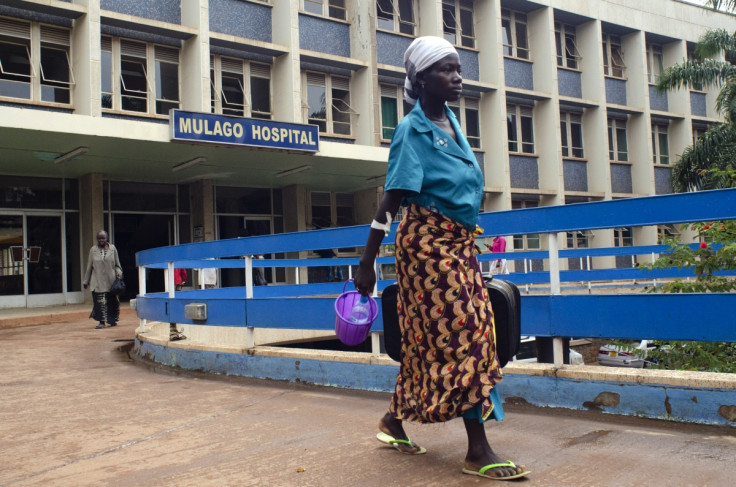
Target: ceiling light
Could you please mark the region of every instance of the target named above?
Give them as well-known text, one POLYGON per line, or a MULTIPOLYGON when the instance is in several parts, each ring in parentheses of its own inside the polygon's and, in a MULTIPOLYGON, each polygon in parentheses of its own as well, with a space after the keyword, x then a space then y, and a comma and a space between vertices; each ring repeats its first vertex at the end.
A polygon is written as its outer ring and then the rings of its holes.
POLYGON ((206 157, 197 157, 197 158, 172 166, 172 172, 176 172, 193 166, 207 161, 206 157))
POLYGON ((58 164, 63 163, 82 155, 88 153, 88 147, 80 147, 59 156, 53 160, 54 164, 58 164))
POLYGON ((276 173, 275 177, 279 178, 301 172, 310 170, 312 169, 312 165, 303 165, 305 166, 300 166, 293 169, 283 171, 276 173))

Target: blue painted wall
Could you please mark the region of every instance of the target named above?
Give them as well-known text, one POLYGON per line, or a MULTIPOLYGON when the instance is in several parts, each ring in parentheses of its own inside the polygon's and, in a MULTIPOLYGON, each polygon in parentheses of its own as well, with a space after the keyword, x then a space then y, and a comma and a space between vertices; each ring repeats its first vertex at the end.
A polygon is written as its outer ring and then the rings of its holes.
POLYGON ((350 57, 350 42, 349 25, 345 23, 308 15, 299 15, 299 36, 300 48, 345 57, 350 57))
POLYGON ((534 90, 533 79, 532 63, 510 58, 504 58, 505 80, 506 86, 530 90, 534 90))
POLYGON ((272 14, 270 6, 239 0, 210 0, 209 4, 210 30, 212 31, 241 37, 266 42, 272 42, 272 14))
POLYGON ((650 105, 650 109, 654 110, 663 111, 668 111, 668 100, 667 93, 659 93, 654 85, 650 85, 649 88, 650 105))
POLYGON ((691 91, 690 93, 691 113, 694 115, 704 117, 707 116, 706 93, 694 92, 691 91))
POLYGON ((672 193, 671 178, 671 169, 666 167, 654 167, 655 185, 655 194, 667 194, 672 193))
POLYGON ((149 19, 172 23, 181 24, 181 17, 180 0, 100 0, 100 8, 102 9, 149 19))
POLYGON ((25 9, 16 8, 0 5, 0 15, 19 19, 42 22, 53 25, 62 26, 70 28, 72 27, 72 20, 68 18, 51 15, 39 12, 30 11, 25 9))
POLYGON ((564 189, 567 191, 588 191, 587 163, 582 161, 563 160, 564 184, 564 189))
POLYGON ((460 59, 462 70, 462 76, 464 79, 475 80, 475 81, 479 80, 479 71, 478 52, 467 50, 457 47, 458 54, 460 59))
POLYGON ((624 164, 615 164, 611 163, 611 190, 615 193, 632 193, 632 185, 631 166, 624 164))
MULTIPOLYGON (((584 380, 551 376, 538 376, 507 372, 497 388, 505 402, 521 400, 536 406, 600 411, 605 413, 646 417, 686 422, 736 426, 721 413, 722 408, 736 405, 736 389, 677 386, 662 384, 637 383, 634 377, 631 382, 618 382, 603 380, 584 380)), ((399 365, 381 365, 361 363, 326 361, 309 358, 256 355, 216 352, 185 348, 167 347, 136 339, 133 351, 134 356, 181 369, 221 375, 296 382, 307 384, 391 393, 394 387, 399 365)))
POLYGON ((377 62, 380 64, 386 64, 403 68, 403 57, 404 53, 414 39, 408 37, 389 33, 382 31, 377 31, 376 36, 377 62))
POLYGON ((613 104, 623 105, 627 105, 626 90, 626 81, 624 80, 606 77, 605 79, 606 101, 613 104))
POLYGON ((558 74, 558 89, 559 95, 578 98, 582 98, 581 73, 578 71, 574 71, 567 69, 558 68, 557 72, 558 74))
POLYGON ((539 189, 538 161, 536 157, 523 156, 517 155, 509 155, 510 175, 510 182, 512 188, 539 189))

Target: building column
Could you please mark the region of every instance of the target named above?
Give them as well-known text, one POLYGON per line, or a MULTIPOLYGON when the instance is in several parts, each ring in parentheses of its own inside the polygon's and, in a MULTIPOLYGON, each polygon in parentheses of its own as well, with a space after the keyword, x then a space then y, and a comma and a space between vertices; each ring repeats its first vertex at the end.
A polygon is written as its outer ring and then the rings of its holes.
POLYGON ((209 5, 207 0, 181 0, 181 11, 182 25, 198 29, 198 35, 185 40, 182 45, 181 58, 182 72, 181 89, 181 105, 184 110, 200 112, 210 112, 210 57, 209 34, 209 5))
MULTIPOLYGON (((80 199, 80 215, 81 243, 83 259, 83 264, 82 268, 86 270, 88 255, 88 249, 96 244, 96 235, 104 226, 103 185, 103 177, 101 173, 89 173, 79 178, 79 191, 82 196, 80 199)), ((88 304, 92 302, 91 293, 84 292, 84 301, 88 304)))
POLYGON ((189 187, 190 197, 190 206, 191 222, 193 230, 192 242, 210 241, 215 240, 214 201, 214 186, 212 180, 206 179, 192 182, 189 187))
MULTIPOLYGON (((308 203, 306 190, 303 185, 292 185, 282 189, 283 208, 285 209, 283 217, 284 223, 283 232, 293 232, 306 230, 306 220, 308 203)), ((302 259, 307 258, 307 251, 302 252, 292 252, 286 253, 286 259, 302 259)), ((286 273, 286 280, 287 284, 296 284, 296 275, 293 268, 289 268, 286 273)), ((304 283, 308 282, 308 268, 299 268, 299 282, 304 283)))
POLYGON ((100 11, 99 0, 73 0, 75 4, 87 7, 87 14, 75 20, 71 40, 71 50, 74 54, 73 59, 73 70, 75 83, 72 87, 75 113, 85 115, 99 117, 101 113, 101 66, 100 11))

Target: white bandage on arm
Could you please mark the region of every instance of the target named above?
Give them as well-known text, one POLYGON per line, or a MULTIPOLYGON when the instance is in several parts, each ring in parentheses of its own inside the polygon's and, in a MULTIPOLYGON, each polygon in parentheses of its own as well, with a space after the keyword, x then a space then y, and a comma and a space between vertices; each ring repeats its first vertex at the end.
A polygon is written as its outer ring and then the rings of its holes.
POLYGON ((386 223, 381 223, 374 219, 371 224, 371 228, 379 230, 384 231, 385 235, 389 235, 392 221, 391 215, 387 210, 386 215, 387 220, 386 223))

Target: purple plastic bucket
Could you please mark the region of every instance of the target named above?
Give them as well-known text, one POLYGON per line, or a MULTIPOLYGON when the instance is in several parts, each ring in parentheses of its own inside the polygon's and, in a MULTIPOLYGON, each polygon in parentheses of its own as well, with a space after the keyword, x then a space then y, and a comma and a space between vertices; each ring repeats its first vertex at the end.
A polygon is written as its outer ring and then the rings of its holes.
POLYGON ((350 321, 350 317, 353 306, 360 300, 361 294, 356 291, 345 292, 345 287, 352 279, 345 282, 342 293, 336 300, 334 305, 336 314, 335 327, 335 333, 342 343, 351 346, 357 345, 363 342, 367 337, 370 331, 371 325, 378 315, 378 304, 372 297, 368 297, 370 308, 370 319, 365 323, 354 323, 350 321))

